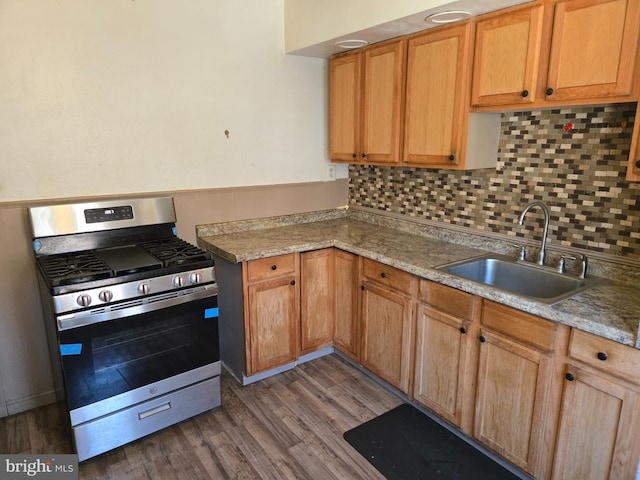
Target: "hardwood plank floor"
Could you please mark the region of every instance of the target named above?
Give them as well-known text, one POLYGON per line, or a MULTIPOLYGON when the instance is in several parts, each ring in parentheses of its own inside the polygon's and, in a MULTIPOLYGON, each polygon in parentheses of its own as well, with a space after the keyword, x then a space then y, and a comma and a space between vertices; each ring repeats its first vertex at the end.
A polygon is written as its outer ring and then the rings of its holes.
MULTIPOLYGON (((301 365, 292 370, 242 388, 225 370, 222 377, 222 406, 80 464, 79 479, 119 479, 297 479, 344 480, 351 479, 384 480, 382 476, 341 437, 344 432, 402 403, 400 399, 336 355, 329 355, 301 365)), ((72 449, 56 405, 49 405, 0 420, 0 453, 71 453, 72 449)))

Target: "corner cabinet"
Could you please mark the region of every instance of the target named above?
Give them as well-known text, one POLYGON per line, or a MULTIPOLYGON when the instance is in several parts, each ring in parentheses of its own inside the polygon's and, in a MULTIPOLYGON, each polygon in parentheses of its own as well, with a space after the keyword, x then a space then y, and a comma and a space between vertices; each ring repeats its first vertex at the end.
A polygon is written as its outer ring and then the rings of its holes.
POLYGON ((471 104, 475 107, 510 109, 525 105, 536 107, 563 105, 633 101, 637 100, 637 87, 634 74, 638 53, 638 39, 640 31, 640 3, 636 0, 545 0, 480 16, 477 21, 471 104))
POLYGON ((358 340, 359 336, 358 319, 358 295, 359 269, 359 256, 337 249, 333 249, 334 257, 334 273, 335 311, 333 337, 334 346, 343 353, 355 360, 359 360, 358 340))
POLYGON ((334 249, 323 249, 300 253, 300 303, 301 307, 300 318, 300 354, 306 354, 331 345, 333 336, 333 321, 335 316, 334 271, 334 249))
POLYGON ((366 48, 361 51, 342 54, 331 58, 329 66, 330 102, 330 156, 332 161, 354 163, 376 163, 391 164, 398 163, 401 158, 401 126, 404 102, 404 79, 406 44, 404 38, 381 43, 366 48))
POLYGON ((575 329, 572 333, 569 355, 564 374, 564 388, 552 476, 554 480, 577 478, 586 480, 625 479, 635 478, 640 466, 640 444, 637 433, 640 429, 640 351, 575 329))
POLYGON ((409 273, 368 259, 363 259, 362 271, 360 322, 361 334, 360 361, 362 365, 404 393, 409 393, 411 383, 413 343, 414 308, 418 279, 409 273))

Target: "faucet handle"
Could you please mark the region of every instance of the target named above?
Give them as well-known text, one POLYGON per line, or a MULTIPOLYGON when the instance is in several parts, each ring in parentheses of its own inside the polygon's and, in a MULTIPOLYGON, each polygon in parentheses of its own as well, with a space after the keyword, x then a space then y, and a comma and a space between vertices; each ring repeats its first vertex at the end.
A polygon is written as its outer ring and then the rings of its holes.
POLYGON ((513 246, 520 249, 519 256, 518 260, 522 261, 526 260, 526 247, 525 245, 517 244, 513 244, 513 246))
POLYGON ((588 259, 586 255, 582 254, 580 254, 581 268, 580 278, 582 279, 586 278, 587 269, 588 267, 588 259))
POLYGON ((558 265, 557 270, 560 273, 565 273, 565 263, 567 259, 576 261, 576 257, 569 255, 562 254, 560 258, 558 265))

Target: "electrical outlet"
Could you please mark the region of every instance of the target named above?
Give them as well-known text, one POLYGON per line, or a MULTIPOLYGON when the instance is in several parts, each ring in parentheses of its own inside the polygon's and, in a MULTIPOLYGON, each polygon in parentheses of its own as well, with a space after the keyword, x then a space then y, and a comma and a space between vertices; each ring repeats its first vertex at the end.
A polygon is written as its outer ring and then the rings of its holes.
POLYGON ((334 165, 330 165, 327 170, 327 179, 330 181, 332 181, 336 179, 336 168, 334 165))

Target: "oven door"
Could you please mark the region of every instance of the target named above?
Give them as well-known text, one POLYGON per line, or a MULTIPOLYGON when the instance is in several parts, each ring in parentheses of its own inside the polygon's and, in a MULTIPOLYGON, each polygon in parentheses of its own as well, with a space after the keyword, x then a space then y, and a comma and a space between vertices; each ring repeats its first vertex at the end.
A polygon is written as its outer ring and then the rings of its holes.
POLYGON ((119 310, 117 318, 59 331, 58 335, 60 354, 68 406, 72 416, 72 425, 87 421, 123 408, 204 380, 220 373, 218 334, 218 314, 217 295, 190 301, 189 296, 160 300, 150 303, 147 311, 141 313, 139 307, 132 307, 128 315, 126 310, 119 310))

